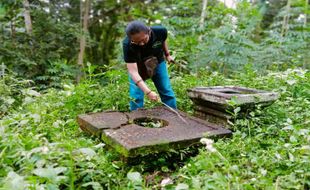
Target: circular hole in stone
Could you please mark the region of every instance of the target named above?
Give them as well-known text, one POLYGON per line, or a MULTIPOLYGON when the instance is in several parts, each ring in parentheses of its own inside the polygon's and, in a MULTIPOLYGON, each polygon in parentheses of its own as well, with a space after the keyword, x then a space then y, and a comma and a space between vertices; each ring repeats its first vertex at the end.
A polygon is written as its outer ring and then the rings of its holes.
POLYGON ((133 120, 133 123, 140 126, 150 128, 161 128, 167 126, 168 126, 169 122, 168 121, 156 118, 147 117, 143 117, 141 118, 137 118, 133 120))

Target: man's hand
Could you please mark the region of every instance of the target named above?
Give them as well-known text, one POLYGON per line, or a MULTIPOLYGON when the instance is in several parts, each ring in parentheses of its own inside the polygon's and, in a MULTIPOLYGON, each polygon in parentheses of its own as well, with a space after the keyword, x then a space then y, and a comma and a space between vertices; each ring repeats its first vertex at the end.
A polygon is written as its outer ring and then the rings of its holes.
POLYGON ((166 57, 166 58, 169 64, 170 63, 174 63, 175 62, 172 56, 170 55, 166 57))
POLYGON ((153 101, 159 101, 159 97, 158 96, 155 92, 152 91, 147 95, 150 100, 153 101))

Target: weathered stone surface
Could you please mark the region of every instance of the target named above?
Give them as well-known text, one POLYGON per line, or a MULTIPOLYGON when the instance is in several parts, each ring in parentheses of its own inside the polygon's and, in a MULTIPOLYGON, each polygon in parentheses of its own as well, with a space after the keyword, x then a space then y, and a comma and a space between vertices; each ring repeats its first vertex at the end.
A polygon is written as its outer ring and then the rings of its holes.
POLYGON ((191 99, 194 103, 195 116, 208 121, 226 126, 227 126, 228 120, 232 117, 226 111, 232 111, 233 108, 227 103, 232 100, 237 104, 235 105, 241 108, 239 116, 244 115, 250 110, 251 110, 258 104, 265 106, 272 104, 279 96, 277 93, 241 87, 231 86, 217 86, 213 87, 198 87, 188 90, 188 94, 191 99))
MULTIPOLYGON (((114 127, 116 125, 103 125, 106 126, 113 126, 112 128, 104 127, 98 122, 92 122, 93 113, 87 117, 79 117, 79 121, 80 125, 85 123, 89 124, 80 127, 84 130, 89 131, 89 128, 96 128, 101 134, 101 138, 108 144, 115 148, 119 152, 128 157, 133 157, 139 155, 143 155, 155 152, 166 151, 172 148, 180 148, 192 145, 193 143, 197 143, 206 133, 209 136, 219 136, 230 135, 230 131, 219 126, 197 118, 192 117, 180 111, 180 113, 186 122, 182 121, 176 114, 167 108, 163 107, 159 107, 151 109, 141 109, 128 113, 121 113, 127 115, 128 121, 123 120, 120 126, 114 127), (133 123, 142 118, 149 118, 151 119, 162 120, 165 125, 160 128, 149 128, 141 126, 137 123, 133 123)), ((114 124, 119 120, 118 116, 114 117, 109 117, 109 121, 103 119, 106 124, 110 122, 114 124)), ((107 116, 102 116, 108 113, 102 112, 104 113, 98 113, 95 118, 108 118, 107 116)), ((119 112, 109 112, 111 113, 120 114, 119 112)))
POLYGON ((199 118, 205 120, 209 122, 218 124, 223 126, 227 126, 228 123, 227 123, 232 117, 232 116, 225 112, 219 111, 215 109, 210 108, 197 105, 195 105, 194 108, 194 115, 199 118))
POLYGON ((214 87, 198 87, 188 90, 188 94, 195 104, 206 107, 224 111, 229 108, 228 101, 233 99, 238 106, 246 106, 248 107, 256 105, 254 104, 268 105, 273 103, 279 96, 277 93, 241 87, 231 86, 216 86, 214 87))
POLYGON ((230 114, 229 114, 225 112, 218 111, 218 110, 207 107, 202 106, 198 105, 195 105, 194 108, 195 111, 197 111, 211 115, 225 120, 233 118, 232 117, 230 114))
POLYGON ((78 122, 82 130, 86 131, 91 134, 95 135, 99 135, 101 134, 103 129, 116 128, 120 127, 122 125, 127 124, 128 120, 127 114, 119 112, 115 112, 111 111, 113 112, 108 112, 96 113, 80 115, 78 117, 78 122))

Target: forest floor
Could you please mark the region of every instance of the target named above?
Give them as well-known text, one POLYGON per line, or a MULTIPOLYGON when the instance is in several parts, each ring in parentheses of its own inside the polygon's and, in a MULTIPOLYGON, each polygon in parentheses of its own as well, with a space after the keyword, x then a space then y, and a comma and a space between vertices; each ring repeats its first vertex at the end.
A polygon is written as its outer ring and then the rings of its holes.
MULTIPOLYGON (((264 109, 259 108, 250 113, 250 117, 241 119, 235 119, 231 127, 234 132, 231 138, 220 139, 212 144, 215 151, 210 151, 203 146, 195 149, 188 149, 161 154, 156 157, 138 160, 136 164, 128 165, 121 160, 119 155, 98 139, 90 136, 81 131, 76 120, 78 114, 108 110, 128 111, 128 85, 126 73, 122 71, 111 71, 105 74, 104 79, 100 80, 88 79, 79 85, 63 84, 63 90, 55 89, 49 89, 44 92, 38 92, 32 88, 19 89, 19 95, 9 94, 6 98, 8 104, 20 100, 19 104, 9 108, 0 121, 0 189, 134 189, 159 189, 163 187, 169 189, 309 189, 310 185, 310 88, 310 73, 301 69, 290 69, 282 72, 269 72, 261 75, 251 70, 240 72, 228 78, 216 72, 200 72, 196 75, 173 76, 171 80, 176 95, 179 109, 190 114, 193 113, 192 103, 187 95, 186 89, 198 86, 235 85, 278 92, 281 96, 274 104, 264 109)), ((146 108, 157 106, 159 104, 146 101, 146 108)))

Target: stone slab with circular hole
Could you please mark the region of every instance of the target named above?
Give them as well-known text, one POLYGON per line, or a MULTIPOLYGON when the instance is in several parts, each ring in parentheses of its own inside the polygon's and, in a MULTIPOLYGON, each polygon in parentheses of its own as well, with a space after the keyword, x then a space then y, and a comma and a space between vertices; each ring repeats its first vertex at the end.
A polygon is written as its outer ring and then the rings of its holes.
POLYGON ((78 116, 78 121, 82 130, 89 132, 93 131, 97 134, 100 133, 101 138, 108 144, 115 148, 120 153, 127 157, 134 157, 140 155, 144 155, 157 152, 166 151, 170 149, 177 149, 187 147, 196 144, 205 135, 212 137, 230 135, 231 131, 217 125, 188 115, 182 112, 179 112, 181 116, 185 119, 185 122, 177 116, 177 114, 165 107, 158 107, 151 109, 139 109, 135 111, 127 113, 113 112, 105 112, 87 115, 78 116), (144 121, 153 121, 157 124, 154 128, 145 127, 144 121), (122 117, 124 113, 127 117, 122 117), (115 113, 115 117, 111 116, 115 113), (101 124, 102 121, 104 125, 101 124))

